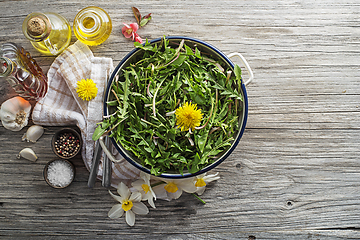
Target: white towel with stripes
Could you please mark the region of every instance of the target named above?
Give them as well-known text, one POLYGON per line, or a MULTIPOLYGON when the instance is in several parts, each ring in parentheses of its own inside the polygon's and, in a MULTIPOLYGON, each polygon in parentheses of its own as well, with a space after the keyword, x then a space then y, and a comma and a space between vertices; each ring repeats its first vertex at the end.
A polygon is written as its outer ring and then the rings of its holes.
MULTIPOLYGON (((76 125, 81 131, 81 135, 84 143, 82 149, 82 158, 88 171, 91 167, 95 143, 91 138, 96 127, 96 123, 101 122, 103 114, 103 94, 106 87, 106 83, 113 69, 113 62, 111 58, 99 57, 95 57, 88 46, 79 41, 77 41, 57 57, 52 64, 47 74, 49 88, 47 94, 40 100, 36 104, 33 110, 32 117, 34 123, 39 125, 56 126, 63 126, 76 125), (89 78, 95 82, 98 89, 97 97, 89 101, 85 101, 78 97, 76 91, 77 81, 89 78)), ((118 163, 112 163, 112 186, 116 187, 120 181, 127 181, 139 178, 139 171, 124 159, 118 163)), ((112 145, 112 151, 117 159, 123 158, 112 145)), ((100 163, 98 174, 98 179, 102 179, 102 164, 100 163)))

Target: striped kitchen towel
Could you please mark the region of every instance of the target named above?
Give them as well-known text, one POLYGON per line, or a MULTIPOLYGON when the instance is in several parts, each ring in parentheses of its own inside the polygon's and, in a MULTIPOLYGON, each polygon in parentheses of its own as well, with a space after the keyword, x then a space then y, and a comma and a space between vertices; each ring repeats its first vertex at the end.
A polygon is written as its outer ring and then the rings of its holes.
MULTIPOLYGON (((82 157, 88 170, 92 167, 91 166, 95 143, 92 139, 92 135, 96 127, 96 123, 101 122, 103 110, 103 94, 106 87, 106 83, 113 69, 113 62, 111 58, 99 57, 94 57, 88 46, 79 41, 77 41, 56 58, 52 64, 47 74, 49 87, 46 95, 36 103, 32 115, 33 122, 38 125, 59 126, 77 125, 81 131, 81 135, 83 140, 82 157), (95 82, 98 89, 97 97, 89 101, 85 101, 78 97, 76 90, 78 80, 91 78, 95 82)), ((139 171, 124 159, 118 163, 112 163, 112 186, 116 187, 120 181, 136 179, 139 177, 139 171)), ((113 153, 118 160, 123 157, 111 146, 113 153)), ((99 165, 98 178, 102 179, 102 164, 99 165)))

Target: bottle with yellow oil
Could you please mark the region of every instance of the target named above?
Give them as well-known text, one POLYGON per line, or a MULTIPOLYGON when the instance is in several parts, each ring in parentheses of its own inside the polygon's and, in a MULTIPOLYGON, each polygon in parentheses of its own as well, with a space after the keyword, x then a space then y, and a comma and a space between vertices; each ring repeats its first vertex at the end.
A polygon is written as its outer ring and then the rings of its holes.
POLYGON ((73 28, 75 36, 82 42, 88 45, 93 46, 98 45, 102 43, 110 36, 112 29, 112 24, 111 19, 107 12, 101 8, 93 6, 89 6, 79 11, 74 20, 73 24, 73 28))
POLYGON ((57 55, 63 51, 69 46, 71 39, 71 27, 68 21, 63 17, 57 13, 49 12, 43 13, 35 12, 28 15, 25 19, 23 23, 22 28, 24 34, 26 38, 30 40, 31 44, 40 52, 47 55, 57 55))

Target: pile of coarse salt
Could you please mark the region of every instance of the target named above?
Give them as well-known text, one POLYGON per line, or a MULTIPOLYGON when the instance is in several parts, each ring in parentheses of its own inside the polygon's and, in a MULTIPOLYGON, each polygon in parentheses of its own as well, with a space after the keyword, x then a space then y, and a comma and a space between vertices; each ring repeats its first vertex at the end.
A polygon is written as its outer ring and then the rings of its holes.
POLYGON ((73 179, 74 175, 74 172, 72 167, 68 162, 61 160, 57 160, 52 162, 48 165, 47 174, 47 178, 50 184, 57 187, 65 187, 71 183, 73 179))

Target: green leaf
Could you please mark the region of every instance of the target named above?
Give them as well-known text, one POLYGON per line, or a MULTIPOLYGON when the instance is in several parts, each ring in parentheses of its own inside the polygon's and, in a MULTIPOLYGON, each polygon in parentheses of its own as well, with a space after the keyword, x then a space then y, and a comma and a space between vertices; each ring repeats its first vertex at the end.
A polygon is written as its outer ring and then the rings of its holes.
POLYGON ((197 135, 197 145, 200 151, 200 153, 203 153, 207 140, 209 131, 202 131, 202 133, 199 137, 199 135, 197 135))
POLYGON ((242 79, 241 74, 242 74, 241 72, 241 68, 236 64, 235 63, 234 71, 236 78, 238 81, 238 87, 240 93, 242 79))
POLYGON ((224 95, 235 98, 241 101, 243 101, 243 96, 236 91, 236 89, 228 89, 218 83, 214 81, 213 81, 214 83, 213 88, 221 90, 221 91, 220 95, 224 95))
POLYGON ((175 147, 181 151, 183 151, 183 150, 179 144, 175 141, 171 143, 175 146, 175 147))
POLYGON ((206 105, 207 103, 207 99, 206 99, 202 96, 194 92, 189 92, 190 97, 191 95, 191 100, 192 98, 194 102, 200 105, 206 105))
POLYGON ((188 55, 192 55, 190 56, 194 55, 194 53, 192 49, 186 45, 185 46, 187 56, 188 55))
POLYGON ((94 132, 92 136, 92 140, 95 141, 99 139, 106 131, 106 128, 102 128, 102 126, 100 125, 98 125, 94 132))
POLYGON ((144 147, 144 150, 148 152, 148 153, 152 153, 153 151, 153 149, 149 147, 144 147))
POLYGON ((196 57, 201 58, 201 53, 198 49, 197 47, 195 50, 195 55, 196 57))
POLYGON ((144 140, 143 140, 137 145, 142 145, 149 146, 149 144, 144 140))
POLYGON ((113 100, 115 101, 109 101, 105 103, 109 106, 117 106, 118 104, 117 100, 113 100))
POLYGON ((158 168, 152 167, 150 171, 150 173, 156 176, 160 175, 160 168, 158 168))
POLYGON ((92 140, 95 141, 99 139, 107 130, 116 119, 114 117, 106 120, 105 120, 97 126, 92 136, 92 140))
POLYGON ((164 152, 163 155, 164 161, 167 161, 170 155, 170 152, 164 152))
POLYGON ((151 19, 151 17, 147 18, 143 18, 140 23, 141 28, 142 27, 148 23, 151 19))
POLYGON ((156 158, 161 158, 161 153, 159 152, 158 151, 155 157, 156 158))
POLYGON ((142 44, 138 42, 134 42, 134 47, 143 49, 143 45, 142 44))
POLYGON ((151 45, 146 45, 146 44, 144 45, 138 42, 134 42, 134 47, 149 51, 152 51, 154 47, 151 45))
POLYGON ((240 79, 241 81, 241 73, 242 75, 241 70, 241 68, 236 64, 235 63, 234 72, 237 80, 239 80, 240 79))
POLYGON ((154 158, 156 157, 154 156, 157 156, 159 152, 157 152, 159 151, 155 149, 155 150, 151 152, 151 157, 154 158))
POLYGON ((182 65, 183 63, 187 58, 187 56, 185 55, 180 54, 180 56, 172 63, 171 64, 171 65, 176 66, 178 67, 182 65))
POLYGON ((126 115, 127 111, 126 111, 128 106, 128 102, 129 88, 130 83, 129 74, 131 73, 127 72, 125 74, 125 85, 123 91, 124 89, 123 100, 123 107, 120 111, 121 113, 121 117, 124 117, 126 115))
POLYGON ((175 141, 176 135, 176 129, 174 128, 170 128, 172 129, 167 130, 167 137, 172 140, 175 141))
POLYGON ((191 168, 189 171, 191 173, 195 173, 199 171, 200 170, 199 167, 200 157, 198 153, 196 153, 194 160, 192 163, 191 168))

